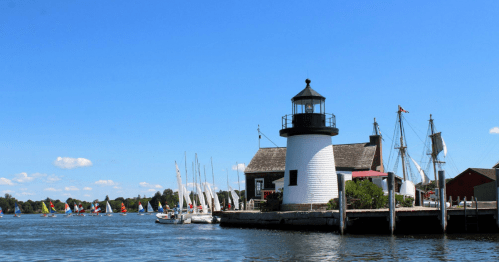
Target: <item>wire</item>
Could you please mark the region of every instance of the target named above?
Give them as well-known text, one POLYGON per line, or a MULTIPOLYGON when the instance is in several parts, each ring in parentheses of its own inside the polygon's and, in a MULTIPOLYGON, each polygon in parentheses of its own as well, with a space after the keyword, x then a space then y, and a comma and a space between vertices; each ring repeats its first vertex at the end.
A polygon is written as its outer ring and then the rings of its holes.
POLYGON ((271 140, 262 132, 261 133, 260 128, 258 131, 273 144, 277 147, 280 147, 278 146, 271 140))

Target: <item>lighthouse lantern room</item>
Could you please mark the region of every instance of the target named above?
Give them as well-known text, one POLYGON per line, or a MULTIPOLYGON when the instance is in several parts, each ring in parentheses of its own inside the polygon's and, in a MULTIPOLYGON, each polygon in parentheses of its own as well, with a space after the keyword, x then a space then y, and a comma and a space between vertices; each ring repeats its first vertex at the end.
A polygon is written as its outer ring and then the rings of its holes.
POLYGON ((331 137, 338 134, 338 130, 336 126, 335 115, 325 113, 325 98, 310 87, 310 80, 306 79, 306 88, 292 98, 292 115, 285 115, 282 119, 282 128, 280 131, 280 136, 287 137, 287 147, 284 180, 284 184, 283 201, 284 209, 294 209, 292 208, 286 208, 286 205, 298 205, 296 209, 300 209, 300 204, 326 204, 329 200, 338 196, 337 187, 337 179, 331 137))

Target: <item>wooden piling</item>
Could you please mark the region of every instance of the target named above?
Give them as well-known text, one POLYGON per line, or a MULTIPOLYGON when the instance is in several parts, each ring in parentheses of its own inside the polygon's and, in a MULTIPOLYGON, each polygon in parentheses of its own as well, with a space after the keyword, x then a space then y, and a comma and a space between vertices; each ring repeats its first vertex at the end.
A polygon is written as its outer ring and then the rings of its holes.
POLYGON ((441 224, 443 232, 445 233, 447 228, 447 217, 445 190, 445 171, 441 170, 439 172, 438 170, 439 182, 438 180, 439 185, 440 204, 440 210, 441 224))
POLYGON ((345 233, 346 229, 346 204, 345 183, 345 178, 344 174, 340 173, 337 174, 338 185, 338 189, 339 209, 339 231, 342 236, 345 233))
POLYGON ((465 227, 465 231, 467 231, 467 200, 465 195, 463 200, 464 206, 464 219, 465 227))
POLYGON ((496 214, 496 221, 499 228, 499 168, 497 168, 495 169, 496 179, 496 209, 497 207, 496 214))
POLYGON ((393 234, 395 229, 395 194, 394 185, 395 183, 394 178, 395 176, 393 172, 388 172, 388 176, 387 180, 389 195, 388 194, 389 210, 389 228, 390 234, 394 235, 393 234))

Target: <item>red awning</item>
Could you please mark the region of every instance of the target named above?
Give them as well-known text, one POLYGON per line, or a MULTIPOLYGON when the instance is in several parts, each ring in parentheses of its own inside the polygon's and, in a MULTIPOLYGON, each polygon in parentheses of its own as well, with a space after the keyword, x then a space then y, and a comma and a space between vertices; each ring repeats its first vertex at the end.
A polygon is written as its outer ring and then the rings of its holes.
POLYGON ((386 173, 378 172, 376 171, 371 170, 367 171, 356 171, 352 172, 352 178, 370 177, 386 177, 389 175, 386 173))

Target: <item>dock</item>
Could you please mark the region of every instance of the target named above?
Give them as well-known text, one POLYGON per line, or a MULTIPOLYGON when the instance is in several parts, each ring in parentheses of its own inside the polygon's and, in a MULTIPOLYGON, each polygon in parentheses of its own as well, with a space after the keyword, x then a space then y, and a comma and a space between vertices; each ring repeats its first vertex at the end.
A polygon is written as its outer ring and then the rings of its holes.
MULTIPOLYGON (((351 233, 365 234, 369 233, 406 234, 419 234, 456 233, 477 232, 490 233, 499 232, 499 205, 498 201, 480 202, 475 198, 470 201, 464 200, 464 206, 447 207, 445 202, 441 201, 436 207, 424 207, 420 206, 410 207, 396 207, 394 193, 394 173, 388 172, 388 208, 380 209, 348 209, 345 196, 345 182, 343 174, 338 174, 339 210, 283 211, 268 212, 252 211, 235 211, 221 212, 221 226, 228 227, 267 228, 289 230, 306 230, 335 231, 340 234, 351 233), (471 202, 471 206, 467 205, 471 202)), ((440 194, 445 200, 445 175, 443 171, 439 171, 440 194)), ((496 175, 499 180, 499 169, 496 169, 496 175)), ((497 192, 499 200, 499 189, 497 192)))

